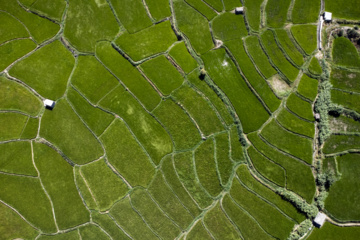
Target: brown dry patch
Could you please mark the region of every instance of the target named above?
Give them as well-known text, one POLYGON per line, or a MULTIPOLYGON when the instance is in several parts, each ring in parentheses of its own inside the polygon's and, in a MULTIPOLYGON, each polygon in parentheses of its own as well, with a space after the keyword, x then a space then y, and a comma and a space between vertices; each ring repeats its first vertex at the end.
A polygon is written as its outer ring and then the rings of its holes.
POLYGON ((277 96, 281 98, 286 96, 290 93, 291 89, 291 87, 284 81, 281 78, 278 74, 275 74, 269 81, 269 82, 273 90, 277 96))

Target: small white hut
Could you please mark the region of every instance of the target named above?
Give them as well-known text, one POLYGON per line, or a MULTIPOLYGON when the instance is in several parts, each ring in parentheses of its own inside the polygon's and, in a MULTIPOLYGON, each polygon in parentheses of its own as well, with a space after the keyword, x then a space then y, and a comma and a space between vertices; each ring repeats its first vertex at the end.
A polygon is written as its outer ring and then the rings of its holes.
POLYGON ((319 228, 321 228, 325 222, 326 218, 326 215, 324 213, 318 212, 318 213, 314 220, 314 225, 319 228))
POLYGON ((47 99, 46 99, 43 101, 44 103, 45 108, 52 110, 54 108, 55 104, 55 102, 51 100, 47 99))
POLYGON ((244 11, 244 7, 236 7, 235 10, 235 14, 243 14, 244 11))
POLYGON ((332 13, 330 12, 324 12, 324 19, 327 23, 328 22, 332 21, 332 13))

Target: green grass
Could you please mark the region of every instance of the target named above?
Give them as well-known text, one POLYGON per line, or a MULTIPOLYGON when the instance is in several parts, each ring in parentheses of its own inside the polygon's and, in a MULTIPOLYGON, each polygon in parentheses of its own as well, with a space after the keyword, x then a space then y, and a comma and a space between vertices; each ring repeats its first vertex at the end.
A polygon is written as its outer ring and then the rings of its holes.
POLYGON ((32 139, 36 137, 38 132, 39 124, 39 118, 29 118, 27 123, 23 130, 23 131, 20 138, 23 139, 32 139))
POLYGON ((16 213, 14 211, 2 204, 0 204, 0 235, 1 235, 3 239, 14 239, 18 238, 25 239, 35 239, 38 234, 38 231, 33 228, 27 223, 16 213))
POLYGON ((210 105, 203 97, 190 87, 188 85, 184 85, 184 86, 178 89, 173 95, 176 101, 180 102, 188 113, 193 117, 203 133, 207 136, 216 132, 220 131, 224 129, 222 125, 220 120, 213 109, 212 109, 210 105))
POLYGON ((286 174, 283 168, 266 158, 262 155, 255 149, 251 147, 247 149, 247 152, 256 170, 263 176, 269 180, 282 187, 285 187, 286 183, 286 174))
POLYGON ((201 220, 199 220, 193 227, 190 232, 186 235, 186 239, 193 240, 199 239, 206 240, 210 240, 214 239, 212 238, 204 227, 201 220))
POLYGON ((210 31, 208 22, 205 17, 204 17, 198 12, 194 9, 188 5, 182 0, 175 0, 173 3, 174 7, 174 11, 176 22, 180 31, 183 32, 190 41, 193 48, 198 54, 202 54, 210 50, 214 45, 210 31))
MULTIPOLYGON (((148 15, 142 0, 110 0, 110 4, 111 3, 121 23, 126 29, 130 33, 134 33, 144 29, 152 25, 152 23, 148 15)), ((151 9, 156 10, 156 16, 162 15, 161 10, 158 9, 159 5, 151 1, 147 0, 146 3, 149 3, 149 10, 151 9)), ((164 1, 158 1, 163 2, 164 1)))
POLYGON ((98 205, 100 211, 105 211, 109 209, 114 203, 122 198, 126 194, 129 189, 119 176, 116 175, 111 168, 107 165, 103 159, 83 166, 82 166, 80 170, 88 185, 98 205))
POLYGON ((249 139, 256 149, 270 159, 284 167, 286 171, 287 189, 293 191, 303 197, 307 202, 311 202, 313 198, 315 191, 315 184, 313 175, 310 167, 307 166, 301 162, 281 153, 265 143, 264 141, 260 139, 256 132, 248 135, 249 139))
POLYGON ((108 233, 113 239, 130 239, 116 224, 109 216, 108 214, 101 214, 97 212, 92 212, 91 214, 92 220, 108 233))
POLYGON ((269 27, 278 28, 282 27, 285 23, 287 19, 287 14, 291 1, 292 0, 268 0, 265 10, 266 12, 266 16, 267 24, 269 27))
POLYGON ((277 73, 277 72, 268 61, 268 58, 263 51, 261 45, 260 47, 259 39, 255 36, 249 36, 249 37, 245 39, 245 45, 249 54, 250 55, 262 74, 266 77, 264 78, 269 78, 277 73))
POLYGON ((355 20, 359 20, 360 13, 360 9, 356 8, 358 7, 353 7, 358 3, 356 0, 352 0, 346 1, 345 5, 343 1, 331 0, 327 0, 325 10, 333 13, 333 17, 335 18, 339 18, 355 20))
POLYGON ((331 74, 330 81, 334 88, 337 88, 346 90, 354 92, 360 92, 360 73, 348 70, 343 69, 333 68, 331 72, 331 74))
POLYGON ((29 39, 21 39, 17 40, 14 40, 10 42, 4 44, 0 46, 0 56, 1 60, 0 65, 0 71, 2 71, 12 63, 16 60, 25 55, 31 51, 35 49, 36 45, 34 42, 29 39))
POLYGON ((317 45, 317 26, 315 25, 295 25, 291 27, 291 32, 297 42, 305 52, 307 55, 311 55, 312 52, 316 49, 317 45))
POLYGON ((156 107, 160 101, 160 97, 158 94, 150 84, 140 73, 134 66, 121 55, 112 47, 110 42, 103 41, 96 44, 96 56, 102 63, 106 65, 115 76, 120 79, 120 80, 144 105, 150 111, 156 107))
POLYGON ((98 240, 102 240, 106 239, 108 240, 110 239, 99 227, 95 225, 89 224, 90 225, 83 226, 79 228, 79 233, 81 237, 81 239, 98 240))
POLYGON ((95 1, 88 2, 81 0, 73 0, 69 5, 68 11, 65 23, 64 35, 67 39, 78 51, 85 52, 94 52, 96 42, 100 40, 112 40, 119 31, 119 26, 109 6, 106 2, 102 1, 95 2, 95 1))
POLYGON ((0 144, 0 150, 1 154, 0 163, 0 171, 31 176, 38 176, 37 172, 32 162, 31 153, 31 147, 30 142, 24 141, 19 142, 11 142, 0 144))
POLYGON ((212 19, 217 15, 214 10, 210 7, 205 2, 197 0, 185 0, 186 4, 187 3, 198 11, 203 15, 210 21, 212 19))
POLYGON ((220 115, 225 123, 225 124, 229 125, 233 123, 234 121, 227 107, 222 100, 218 95, 206 82, 207 81, 202 81, 199 77, 201 72, 197 69, 189 74, 188 76, 187 74, 187 80, 190 81, 191 85, 197 89, 197 90, 202 92, 209 99, 220 115))
POLYGON ((266 121, 269 116, 262 104, 251 91, 237 70, 234 64, 224 49, 217 49, 219 50, 212 51, 203 56, 205 67, 213 81, 218 85, 227 96, 232 103, 241 121, 245 133, 253 131, 257 129, 266 121))
MULTIPOLYGON (((295 24, 299 24, 312 23, 317 22, 317 21, 319 17, 320 7, 321 3, 319 1, 315 0, 296 0, 292 12, 292 22, 295 24)), ((327 0, 326 4, 326 6, 328 2, 327 0)))
MULTIPOLYGON (((165 18, 170 16, 171 15, 170 6, 169 2, 166 0, 146 0, 146 3, 153 18, 158 21, 165 18)), ((133 8, 129 10, 134 12, 134 8, 133 8)), ((127 2, 131 2, 133 1, 129 1, 127 2)))
POLYGON ((107 157, 109 161, 122 176, 133 186, 140 186, 147 187, 154 175, 154 169, 150 161, 151 161, 142 148, 132 135, 126 125, 121 120, 116 120, 105 133, 101 136, 101 140, 105 147, 107 153, 107 157), (132 151, 128 151, 129 148, 132 151))
POLYGON ((44 144, 34 144, 34 162, 39 172, 42 183, 47 192, 48 193, 53 204, 57 224, 61 230, 71 228, 87 222, 90 220, 90 214, 84 205, 77 189, 74 183, 73 167, 65 161, 56 151, 44 144))
POLYGON ((272 112, 276 110, 279 106, 281 102, 276 96, 271 89, 268 84, 257 71, 251 60, 247 55, 241 40, 233 40, 224 44, 227 46, 234 56, 246 78, 252 86, 272 112))
POLYGON ((217 11, 220 12, 224 9, 223 8, 222 0, 203 0, 207 3, 213 8, 217 11))
POLYGON ((177 176, 176 171, 174 168, 173 162, 171 156, 167 156, 164 160, 161 167, 162 172, 164 176, 165 180, 169 185, 171 189, 176 195, 183 204, 189 211, 194 217, 200 214, 200 211, 194 201, 184 187, 177 176))
POLYGON ((360 228, 358 227, 341 227, 330 224, 332 223, 325 222, 324 226, 320 229, 314 229, 312 233, 309 237, 308 239, 311 240, 320 240, 325 239, 330 240, 345 239, 349 239, 349 240, 353 239, 357 239, 360 233, 360 228))
POLYGON ((243 16, 234 14, 232 13, 226 12, 222 14, 217 16, 212 22, 212 28, 215 38, 219 39, 223 41, 227 41, 235 39, 239 39, 248 35, 243 16))
POLYGON ((4 12, 0 12, 0 28, 2 33, 0 37, 0 43, 1 43, 18 38, 24 38, 29 37, 29 33, 28 33, 23 25, 13 16, 8 13, 4 12))
POLYGON ((43 105, 41 101, 29 90, 23 86, 14 81, 9 80, 3 77, 0 77, 0 87, 3 91, 0 92, 0 109, 5 110, 12 110, 19 111, 32 116, 37 116, 41 110, 43 105))
POLYGON ((229 137, 228 133, 222 133, 215 136, 215 146, 216 148, 215 153, 218 171, 219 175, 220 175, 219 179, 221 180, 222 185, 226 185, 227 184, 232 173, 233 164, 230 158, 230 148, 229 137))
POLYGON ((262 43, 263 43, 268 54, 273 62, 279 69, 288 79, 289 81, 294 82, 299 72, 299 70, 290 63, 286 58, 283 53, 278 46, 275 40, 272 30, 266 30, 261 36, 262 43))
POLYGON ((264 0, 245 0, 244 3, 245 8, 247 13, 246 16, 249 23, 250 27, 256 31, 258 31, 260 26, 260 16, 261 10, 260 12, 260 7, 263 1, 264 0))
POLYGON ((235 229, 235 228, 226 216, 224 212, 222 210, 219 203, 218 203, 208 212, 207 212, 204 218, 204 223, 215 239, 229 240, 232 239, 239 239, 240 237, 238 233, 235 229))
POLYGON ((154 114, 170 133, 174 141, 175 149, 179 150, 184 149, 189 149, 201 141, 201 137, 198 130, 187 114, 176 104, 170 99, 161 102, 161 104, 155 109, 154 114))
POLYGON ((341 66, 359 68, 360 66, 360 57, 358 51, 350 40, 344 37, 339 37, 334 40, 332 54, 334 64, 341 66))
POLYGON ((70 159, 75 163, 80 164, 84 164, 99 158, 104 153, 99 143, 91 133, 84 125, 66 101, 63 99, 56 103, 55 107, 52 111, 46 110, 42 118, 41 124, 40 135, 55 145, 70 159))
POLYGON ((224 210, 240 231, 244 239, 263 240, 267 240, 274 239, 264 231, 256 221, 246 212, 242 209, 238 207, 228 194, 223 198, 222 205, 224 210))
POLYGON ((181 86, 184 80, 183 77, 170 61, 163 55, 152 59, 141 64, 141 68, 145 74, 155 85, 164 95, 169 95, 172 91, 181 86))
POLYGON ((174 160, 177 173, 179 176, 180 180, 184 185, 192 196, 194 198, 201 208, 205 208, 209 206, 212 202, 211 198, 200 185, 200 183, 195 174, 195 167, 193 159, 193 152, 184 152, 175 155, 174 160))
POLYGON ((188 210, 184 207, 180 201, 172 191, 165 181, 164 177, 160 171, 158 171, 148 190, 154 200, 160 207, 173 221, 177 223, 182 230, 186 229, 193 220, 193 217, 188 210))
POLYGON ((318 85, 318 80, 309 77, 305 74, 303 74, 303 75, 298 86, 298 90, 297 88, 298 93, 299 93, 306 98, 312 101, 314 101, 317 95, 318 85))
POLYGON ((136 189, 130 193, 131 203, 134 208, 141 214, 147 223, 161 238, 166 239, 173 239, 180 233, 180 229, 162 212, 152 200, 149 195, 145 190, 141 189, 136 189))
POLYGON ((332 91, 331 89, 331 98, 332 102, 340 105, 344 107, 345 108, 353 110, 360 113, 360 105, 358 104, 360 100, 360 94, 357 94, 349 93, 333 89, 332 91))
POLYGON ((80 171, 80 167, 78 166, 77 165, 74 169, 74 173, 75 177, 76 185, 80 194, 81 194, 83 200, 88 209, 89 209, 93 210, 98 208, 94 199, 92 195, 91 194, 90 190, 87 185, 87 184, 82 176, 81 177, 80 171))
POLYGON ((359 154, 349 154, 337 157, 338 168, 341 175, 341 179, 333 184, 330 189, 328 197, 325 202, 325 206, 326 210, 330 212, 332 216, 339 220, 344 221, 349 221, 351 220, 356 221, 360 219, 360 207, 358 203, 360 199, 360 183, 356 180, 360 173, 359 154))
POLYGON ((298 50, 295 45, 290 38, 286 30, 284 29, 276 29, 275 31, 276 35, 281 47, 285 50, 286 54, 293 60, 296 65, 301 66, 303 65, 304 61, 304 59, 302 55, 298 50))
POLYGON ((239 0, 223 0, 224 6, 225 4, 225 9, 226 11, 230 11, 237 7, 241 7, 242 6, 242 2, 239 0))
POLYGON ((71 80, 72 85, 78 90, 90 101, 94 104, 97 104, 106 94, 117 86, 118 82, 116 78, 109 72, 104 68, 102 64, 97 61, 95 57, 91 56, 80 56, 75 70, 71 80))
POLYGON ((184 42, 181 42, 173 46, 169 52, 170 57, 180 66, 185 73, 188 73, 195 69, 198 65, 196 61, 190 54, 188 51, 184 42))
POLYGON ((325 154, 329 154, 339 152, 341 152, 353 149, 360 149, 360 136, 352 135, 354 136, 344 135, 331 135, 326 141, 323 147, 323 151, 325 154))
POLYGON ((310 64, 308 68, 310 72, 311 73, 315 75, 320 75, 322 73, 322 69, 320 65, 319 60, 315 57, 314 56, 311 60, 310 64))
POLYGON ((67 98, 68 100, 74 108, 76 112, 85 122, 94 133, 98 136, 106 129, 113 120, 114 118, 115 117, 110 114, 105 112, 98 108, 94 107, 90 104, 77 92, 74 89, 70 88, 67 93, 67 98))
POLYGON ((295 134, 291 133, 287 131, 283 128, 273 119, 261 132, 262 136, 273 145, 282 150, 288 153, 301 159, 310 164, 312 163, 312 141, 306 138, 301 137, 295 134))
POLYGON ((4 141, 9 140, 16 139, 20 138, 22 132, 28 118, 27 116, 20 114, 9 112, 0 112, 0 141, 4 141))
POLYGON ((253 193, 249 191, 235 178, 234 178, 232 186, 230 193, 234 200, 238 204, 251 214, 255 219, 262 227, 266 232, 279 239, 286 239, 289 233, 292 229, 294 225, 294 222, 290 220, 280 213, 277 209, 270 205, 266 202, 258 197, 253 193))
POLYGON ((313 138, 315 133, 315 128, 314 124, 303 120, 297 117, 286 109, 284 109, 278 114, 277 119, 277 121, 285 128, 292 132, 296 133, 313 138))
POLYGON ((39 179, 35 178, 21 177, 10 175, 0 174, 0 181, 2 185, 0 189, 0 199, 8 204, 14 208, 27 220, 45 233, 56 232, 56 229, 51 208, 50 202, 41 186, 39 179))
POLYGON ((196 149, 195 154, 195 163, 197 175, 201 184, 207 191, 211 196, 215 197, 223 190, 220 183, 220 179, 218 177, 215 159, 214 154, 215 154, 214 143, 213 139, 209 139, 203 143, 196 149))
POLYGON ((26 4, 25 1, 21 1, 24 5, 28 7, 32 10, 36 12, 38 12, 43 16, 45 16, 55 20, 60 21, 61 19, 66 6, 65 2, 61 0, 38 0, 34 1, 31 1, 31 6, 30 4, 26 4))
POLYGON ((161 158, 172 151, 173 145, 170 137, 163 127, 152 116, 148 114, 142 106, 126 91, 122 87, 118 87, 104 98, 100 103, 101 106, 119 115, 128 125, 137 139, 143 146, 150 156, 155 164, 159 164, 161 158))
POLYGON ((329 121, 330 129, 335 132, 360 132, 360 122, 348 117, 341 115, 338 117, 329 117, 329 121))
POLYGON ((131 34, 126 32, 121 35, 115 42, 117 46, 130 56, 133 61, 138 61, 151 56, 155 54, 165 52, 177 39, 172 29, 169 21, 165 21, 156 25, 154 25, 141 31, 131 34))
POLYGON ((232 126, 230 132, 230 140, 231 152, 231 156, 232 160, 239 162, 240 161, 244 161, 245 159, 244 153, 243 151, 243 147, 239 139, 238 131, 236 126, 232 126))
POLYGON ((10 75, 21 80, 38 92, 43 97, 55 100, 61 97, 65 92, 68 80, 69 77, 74 65, 74 59, 70 52, 64 47, 60 41, 56 41, 41 48, 31 55, 14 65, 9 72, 10 75))
POLYGON ((138 213, 134 211, 130 203, 129 198, 126 198, 121 201, 117 203, 110 211, 110 215, 114 217, 116 221, 131 237, 137 239, 142 239, 145 235, 147 239, 159 239, 150 229, 146 224, 138 213))
POLYGON ((304 100, 294 93, 292 93, 288 98, 286 104, 287 108, 292 112, 301 117, 310 121, 314 121, 314 115, 313 117, 312 107, 311 103, 308 102, 304 100))
POLYGON ((297 209, 289 202, 285 200, 280 196, 261 183, 253 177, 248 169, 245 165, 241 165, 237 170, 237 175, 241 181, 245 186, 251 190, 269 201, 298 223, 302 222, 305 218, 304 214, 299 213, 297 209))

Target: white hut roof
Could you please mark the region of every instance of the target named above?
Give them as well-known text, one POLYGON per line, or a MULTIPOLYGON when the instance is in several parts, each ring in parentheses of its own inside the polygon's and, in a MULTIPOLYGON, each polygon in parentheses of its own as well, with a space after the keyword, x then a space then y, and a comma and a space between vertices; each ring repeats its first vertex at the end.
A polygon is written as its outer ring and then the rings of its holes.
POLYGON ((47 107, 53 108, 55 106, 55 102, 51 100, 47 99, 45 99, 44 102, 44 106, 47 107))
POLYGON ((328 21, 332 20, 332 13, 330 12, 325 12, 324 14, 324 18, 327 22, 328 21))
POLYGON ((318 212, 317 216, 315 217, 314 222, 316 224, 320 227, 323 225, 326 219, 326 215, 324 213, 318 212))

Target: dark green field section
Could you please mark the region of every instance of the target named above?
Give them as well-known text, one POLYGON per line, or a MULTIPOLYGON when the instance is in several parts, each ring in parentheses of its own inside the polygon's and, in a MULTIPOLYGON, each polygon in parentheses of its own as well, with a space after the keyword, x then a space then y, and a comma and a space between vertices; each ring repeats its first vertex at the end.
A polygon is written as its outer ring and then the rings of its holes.
POLYGON ((299 94, 312 101, 314 101, 317 95, 318 85, 318 80, 311 78, 304 74, 301 79, 297 90, 299 94))
POLYGON ((348 70, 343 69, 333 68, 331 72, 331 76, 330 81, 334 88, 336 88, 354 92, 360 92, 360 73, 348 70))
POLYGON ((239 39, 247 35, 247 30, 245 24, 244 19, 242 15, 237 15, 230 13, 224 13, 216 17, 212 22, 212 27, 215 37, 215 38, 219 39, 223 41, 227 41, 235 39, 239 39))
POLYGON ((313 117, 312 107, 311 103, 308 102, 303 99, 296 94, 294 93, 292 93, 288 98, 286 105, 289 110, 298 116, 309 121, 314 121, 314 115, 313 117))
POLYGON ((334 12, 334 17, 338 18, 358 20, 359 18, 360 10, 357 8, 352 6, 354 6, 358 3, 356 0, 351 0, 347 1, 347 4, 343 4, 341 1, 331 0, 326 0, 326 11, 330 11, 334 12))
POLYGON ((246 14, 247 20, 249 23, 250 27, 254 29, 255 31, 259 30, 260 24, 260 13, 261 15, 260 7, 263 1, 261 0, 245 0, 244 3, 244 5, 248 14, 246 14))
POLYGON ((295 25, 291 27, 291 32, 296 41, 305 52, 308 56, 309 55, 315 50, 317 45, 316 30, 316 25, 295 25))
POLYGON ((152 17, 157 21, 167 17, 170 17, 171 15, 171 11, 169 2, 166 0, 146 0, 147 7, 148 7, 152 17))
POLYGON ((309 69, 310 73, 311 73, 315 75, 320 75, 322 72, 322 68, 320 64, 318 59, 314 57, 311 60, 309 67, 309 69))
POLYGON ((323 148, 323 152, 327 154, 329 154, 339 152, 348 151, 346 150, 360 149, 360 144, 359 139, 360 141, 360 136, 356 135, 331 135, 326 141, 323 148))
POLYGON ((335 103, 344 107, 345 108, 352 110, 353 110, 359 113, 360 111, 360 105, 358 104, 360 100, 360 94, 358 93, 351 93, 334 89, 331 92, 331 100, 335 103))
POLYGON ((283 109, 278 115, 276 119, 280 124, 282 126, 288 130, 292 132, 296 133, 313 138, 315 133, 315 128, 313 123, 301 119, 287 110, 288 109, 283 109))
POLYGON ((178 64, 185 73, 188 73, 195 69, 197 66, 198 65, 196 61, 190 54, 188 51, 184 42, 181 42, 173 46, 169 52, 170 57, 178 64))
POLYGON ((336 39, 335 38, 332 53, 333 60, 334 64, 341 66, 349 67, 354 68, 359 68, 360 66, 360 58, 359 54, 357 50, 350 40, 344 37, 340 37, 336 39))
POLYGON ((292 59, 297 66, 299 66, 303 65, 304 62, 302 54, 299 52, 295 45, 290 38, 287 31, 283 29, 276 29, 275 34, 276 32, 276 37, 280 44, 279 46, 280 46, 284 49, 286 54, 292 59))
POLYGON ((66 4, 64 1, 60 0, 48 1, 50 0, 21 0, 20 2, 25 6, 35 12, 41 15, 57 21, 60 21, 66 6, 66 4))
MULTIPOLYGON (((298 24, 313 23, 317 21, 319 16, 320 8, 321 3, 319 1, 315 0, 296 0, 292 11, 292 21, 294 24, 298 24)), ((326 4, 328 4, 328 1, 326 1, 326 4)))
POLYGON ((291 0, 268 0, 266 6, 266 10, 265 8, 266 13, 267 25, 274 28, 281 27, 283 26, 286 20, 287 16, 287 12, 291 2, 291 0))
POLYGON ((358 227, 342 227, 336 226, 330 223, 325 223, 325 225, 320 229, 314 229, 313 233, 311 235, 308 239, 311 240, 317 240, 326 239, 333 240, 341 238, 352 240, 353 239, 355 240, 358 236, 360 232, 360 228, 358 227))
POLYGON ((213 9, 207 4, 203 1, 199 0, 185 0, 185 2, 201 13, 203 15, 210 21, 212 19, 217 15, 214 9, 213 9))
POLYGON ((222 185, 226 185, 230 178, 232 174, 233 163, 231 159, 231 157, 229 153, 230 144, 229 140, 229 136, 227 133, 223 133, 215 136, 215 144, 216 144, 215 148, 216 154, 215 154, 218 172, 220 176, 219 178, 222 184, 222 185))

